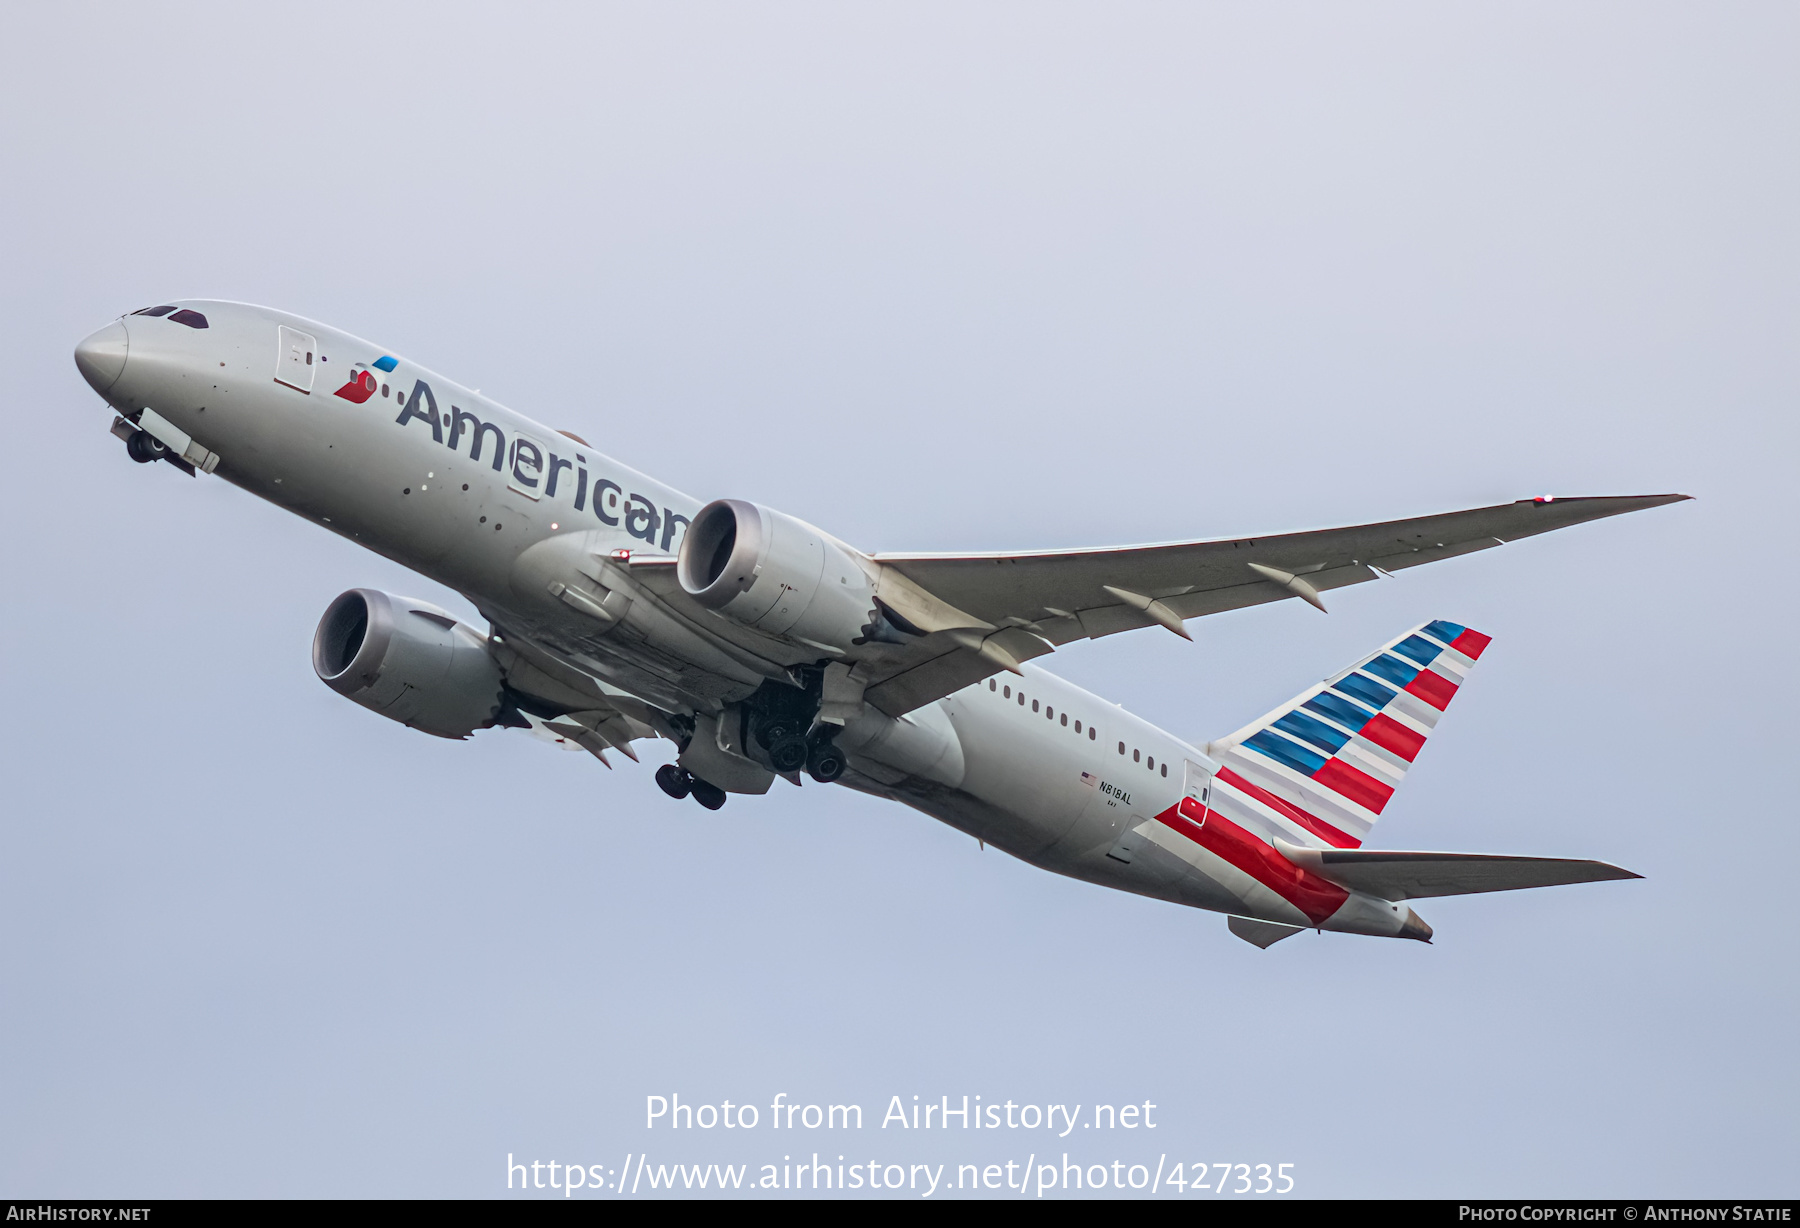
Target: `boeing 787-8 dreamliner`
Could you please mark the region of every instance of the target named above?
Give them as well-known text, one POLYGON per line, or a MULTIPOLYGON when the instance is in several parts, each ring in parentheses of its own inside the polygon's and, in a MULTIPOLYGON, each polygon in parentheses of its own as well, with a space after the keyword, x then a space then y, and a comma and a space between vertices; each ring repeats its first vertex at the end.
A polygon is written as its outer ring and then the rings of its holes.
POLYGON ((1263 948, 1304 928, 1426 940, 1433 933, 1408 904, 1416 898, 1638 877, 1599 861, 1368 849, 1372 828, 1490 639, 1449 619, 1429 619, 1232 734, 1197 747, 1051 674, 1035 663, 1070 641, 1153 627, 1187 637, 1187 619, 1286 598, 1324 607, 1322 594, 1393 572, 1686 496, 1537 499, 1399 521, 1289 534, 1007 554, 868 554, 775 509, 729 498, 702 503, 375 344, 300 317, 241 303, 191 300, 144 308, 99 329, 75 349, 77 368, 116 413, 112 427, 133 459, 220 477, 462 593, 489 625, 483 631, 424 601, 359 587, 331 601, 315 633, 312 662, 321 681, 360 705, 423 732, 457 740, 491 727, 520 727, 585 748, 601 760, 663 738, 677 753, 655 776, 665 793, 710 807, 804 776, 901 802, 1040 867, 1102 885, 1226 914, 1232 933, 1263 948))

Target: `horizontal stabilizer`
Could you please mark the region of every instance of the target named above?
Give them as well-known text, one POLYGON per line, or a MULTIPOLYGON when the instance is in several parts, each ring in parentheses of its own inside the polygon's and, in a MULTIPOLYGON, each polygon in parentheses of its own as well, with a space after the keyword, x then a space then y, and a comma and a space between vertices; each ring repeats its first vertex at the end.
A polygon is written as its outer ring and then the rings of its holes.
POLYGON ((1228 927, 1233 934, 1260 948, 1265 949, 1277 942, 1300 931, 1300 927, 1251 919, 1237 916, 1229 916, 1228 927))
POLYGON ((1277 839, 1276 848, 1292 863, 1346 889, 1393 901, 1643 877, 1637 874, 1600 861, 1455 853, 1302 848, 1277 839))

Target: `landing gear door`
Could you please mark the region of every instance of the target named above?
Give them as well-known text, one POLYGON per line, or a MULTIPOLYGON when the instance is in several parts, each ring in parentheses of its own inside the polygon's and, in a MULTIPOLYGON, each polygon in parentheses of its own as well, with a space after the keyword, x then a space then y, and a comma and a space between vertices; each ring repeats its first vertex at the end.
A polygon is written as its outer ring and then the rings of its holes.
POLYGON ((318 364, 317 344, 315 337, 282 324, 279 328, 277 365, 274 377, 275 381, 307 394, 312 390, 315 370, 318 364))
POLYGON ((1197 825, 1203 826, 1210 811, 1210 792, 1213 782, 1213 768, 1204 767, 1190 760, 1184 762, 1183 795, 1179 804, 1180 814, 1197 825))

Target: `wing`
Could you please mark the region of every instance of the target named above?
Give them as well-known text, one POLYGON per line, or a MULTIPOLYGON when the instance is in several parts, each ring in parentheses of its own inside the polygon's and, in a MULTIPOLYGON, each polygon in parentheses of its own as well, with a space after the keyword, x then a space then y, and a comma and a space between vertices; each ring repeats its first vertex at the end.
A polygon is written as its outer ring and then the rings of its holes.
POLYGON ((1269 536, 1228 538, 1119 548, 1000 554, 878 554, 875 559, 932 597, 1000 630, 972 638, 968 632, 939 631, 862 664, 870 701, 892 716, 935 700, 1006 667, 1073 641, 1159 624, 1185 636, 1183 620, 1288 598, 1304 599, 1324 609, 1320 594, 1388 573, 1501 545, 1516 539, 1686 499, 1684 494, 1646 496, 1543 498, 1396 521, 1269 536))

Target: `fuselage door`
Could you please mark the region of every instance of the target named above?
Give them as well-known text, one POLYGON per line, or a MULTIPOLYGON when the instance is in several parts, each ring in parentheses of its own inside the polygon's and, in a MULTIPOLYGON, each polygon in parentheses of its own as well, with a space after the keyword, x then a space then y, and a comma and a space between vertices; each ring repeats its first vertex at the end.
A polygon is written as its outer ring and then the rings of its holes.
POLYGON ((316 339, 310 335, 282 324, 279 328, 277 365, 274 377, 275 381, 307 394, 312 390, 318 359, 316 339))
POLYGON ((1179 804, 1180 813, 1196 825, 1203 826, 1209 813, 1210 790, 1213 779, 1212 771, 1190 760, 1184 762, 1183 796, 1179 804))
POLYGON ((509 447, 508 488, 534 501, 538 500, 544 492, 546 448, 539 441, 516 433, 509 447))

